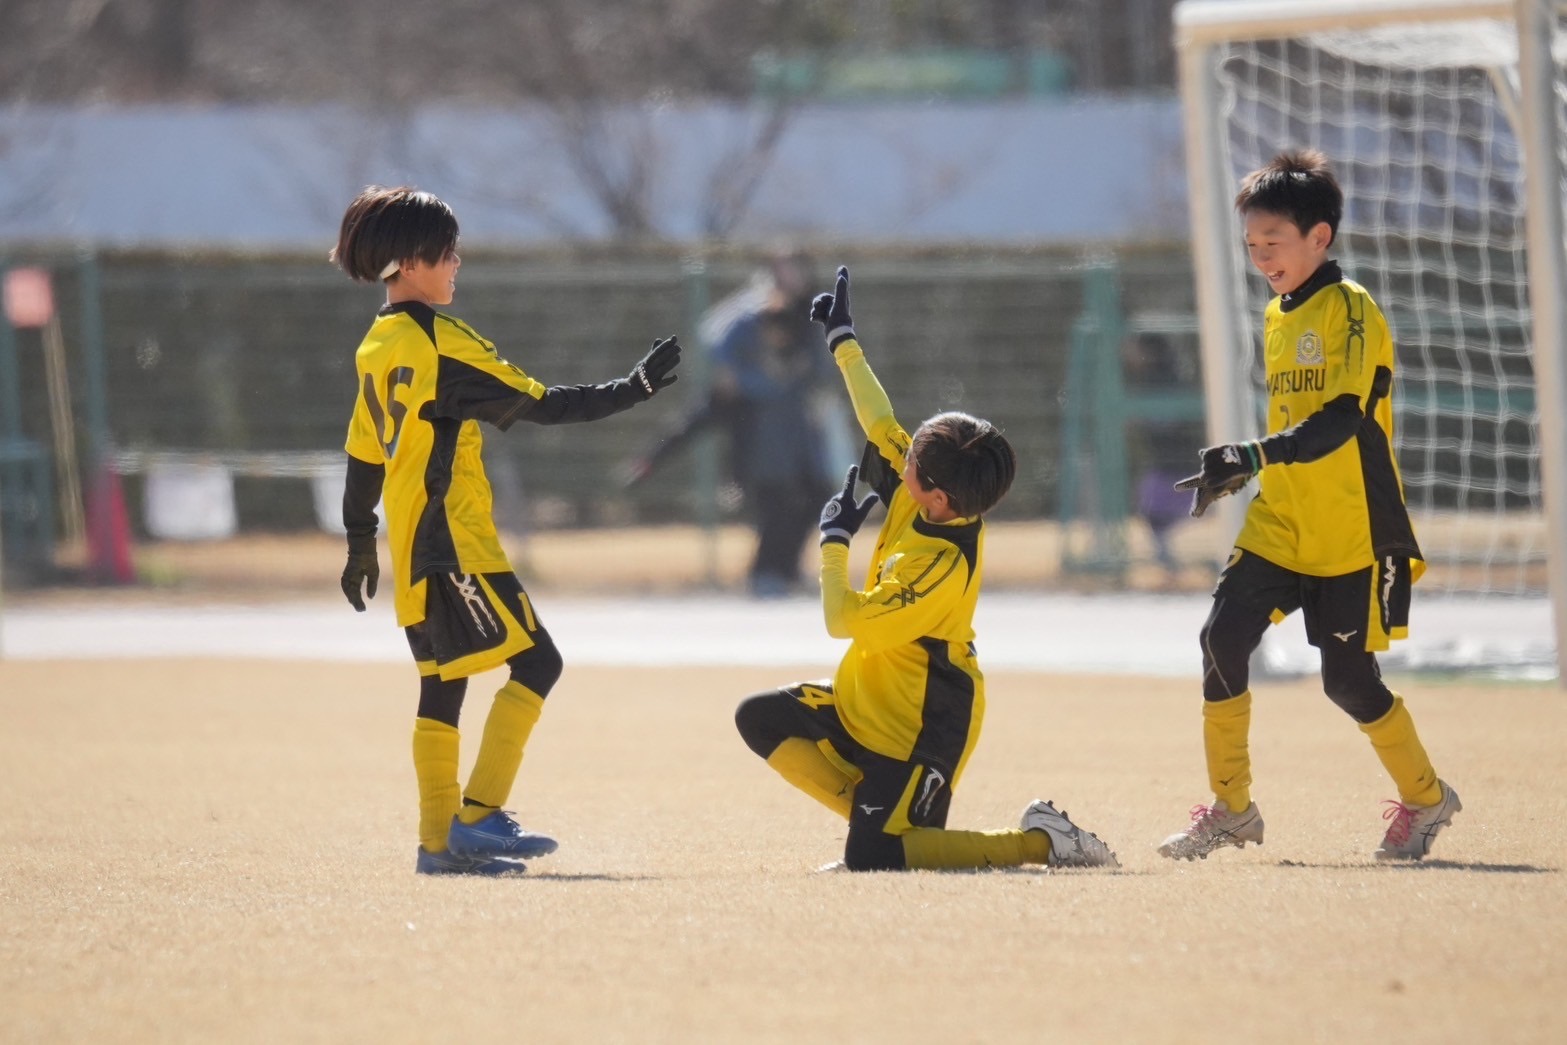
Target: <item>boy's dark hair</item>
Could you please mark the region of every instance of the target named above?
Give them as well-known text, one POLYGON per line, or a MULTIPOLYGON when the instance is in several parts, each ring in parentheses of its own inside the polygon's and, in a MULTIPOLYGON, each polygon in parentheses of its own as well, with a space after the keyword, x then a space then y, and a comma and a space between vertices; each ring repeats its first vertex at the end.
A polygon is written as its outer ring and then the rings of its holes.
POLYGON ((1329 245, 1335 241, 1343 210, 1343 193, 1325 155, 1314 149, 1282 151, 1267 164, 1246 176, 1234 202, 1235 209, 1243 215, 1253 210, 1281 215, 1290 219, 1303 235, 1320 222, 1326 222, 1330 229, 1329 245))
POLYGON ((963 517, 982 515, 996 505, 1009 490, 1016 473, 1016 456, 1010 444, 998 429, 989 422, 961 412, 946 412, 926 420, 912 436, 910 451, 918 479, 926 489, 934 487, 945 492, 951 510, 963 517))
POLYGON ((459 236, 458 223, 450 207, 433 194, 405 186, 395 187, 368 186, 354 199, 343 216, 338 241, 328 257, 354 280, 360 282, 379 282, 387 265, 415 258, 433 266, 456 248, 459 236))

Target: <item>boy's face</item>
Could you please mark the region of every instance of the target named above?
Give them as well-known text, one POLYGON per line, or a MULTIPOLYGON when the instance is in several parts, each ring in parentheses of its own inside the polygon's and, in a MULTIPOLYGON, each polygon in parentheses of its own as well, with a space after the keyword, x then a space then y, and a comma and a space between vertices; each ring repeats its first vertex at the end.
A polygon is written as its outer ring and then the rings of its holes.
POLYGON ((455 292, 455 278, 462 261, 455 251, 450 251, 434 264, 429 264, 417 258, 401 267, 397 290, 399 300, 417 300, 429 305, 446 305, 452 302, 455 292))
POLYGON ((1294 291, 1307 281, 1325 260, 1331 239, 1330 226, 1325 222, 1320 222, 1304 233, 1286 215, 1252 209, 1244 215, 1245 241, 1250 261, 1267 280, 1270 288, 1277 295, 1294 291))

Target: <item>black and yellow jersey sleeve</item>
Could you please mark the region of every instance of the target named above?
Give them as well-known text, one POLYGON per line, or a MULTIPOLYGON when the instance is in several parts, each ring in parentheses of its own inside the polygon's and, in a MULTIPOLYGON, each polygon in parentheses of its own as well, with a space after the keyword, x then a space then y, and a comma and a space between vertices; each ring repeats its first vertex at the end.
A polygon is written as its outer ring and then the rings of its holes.
POLYGON ((1268 408, 1267 429, 1269 436, 1290 429, 1352 396, 1361 413, 1351 436, 1317 458, 1265 466, 1259 480, 1259 495, 1251 502, 1237 545, 1296 572, 1317 576, 1335 576, 1360 570, 1389 555, 1412 560, 1415 577, 1421 572, 1420 553, 1410 524, 1393 451, 1393 412, 1390 400, 1396 359, 1391 334, 1381 311, 1364 287, 1342 277, 1336 265, 1328 262, 1301 292, 1271 301, 1264 316, 1264 353, 1268 408))
POLYGON ((475 420, 505 428, 521 413, 544 396, 546 387, 500 356, 494 345, 460 320, 442 313, 435 313, 436 343, 439 349, 436 394, 430 410, 432 416, 462 421, 475 420))

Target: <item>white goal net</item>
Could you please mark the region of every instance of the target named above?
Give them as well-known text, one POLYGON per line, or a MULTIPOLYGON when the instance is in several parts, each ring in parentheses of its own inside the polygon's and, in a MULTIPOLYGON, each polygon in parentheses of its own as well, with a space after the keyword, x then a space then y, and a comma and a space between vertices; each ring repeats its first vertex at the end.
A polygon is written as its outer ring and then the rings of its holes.
MULTIPOLYGON (((1416 637, 1426 628, 1425 662, 1541 673, 1555 669, 1555 647, 1548 594, 1551 544, 1542 479, 1541 390, 1536 388, 1523 134, 1520 129, 1519 40, 1508 4, 1466 6, 1495 9, 1496 18, 1453 18, 1442 3, 1382 5, 1401 10, 1372 19, 1365 14, 1378 4, 1183 4, 1191 9, 1267 12, 1277 25, 1238 18, 1232 38, 1210 17, 1201 46, 1186 41, 1185 85, 1187 112, 1212 120, 1205 134, 1188 134, 1188 145, 1208 152, 1192 169, 1224 184, 1192 186, 1208 195, 1204 233, 1220 245, 1216 298, 1232 315, 1213 329, 1228 333, 1229 346, 1205 345, 1205 364, 1235 371, 1232 385, 1207 385, 1227 425, 1240 424, 1238 437, 1262 432, 1264 406, 1259 319, 1270 292, 1249 274, 1238 220, 1229 205, 1240 178, 1286 148, 1314 146, 1331 158, 1346 195, 1345 215, 1334 253, 1349 277, 1366 286, 1387 315, 1397 345, 1396 447, 1408 502, 1430 570, 1417 591, 1416 637), (1320 11, 1345 8, 1337 24, 1320 11)), ((1557 62, 1555 118, 1562 117, 1561 64, 1557 62)))

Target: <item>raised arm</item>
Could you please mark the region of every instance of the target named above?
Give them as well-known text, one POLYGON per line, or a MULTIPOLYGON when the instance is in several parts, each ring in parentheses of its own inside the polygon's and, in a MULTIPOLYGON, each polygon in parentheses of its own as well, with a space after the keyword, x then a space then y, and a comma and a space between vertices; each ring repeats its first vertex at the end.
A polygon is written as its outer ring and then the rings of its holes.
POLYGON ((845 267, 839 267, 834 292, 818 295, 812 303, 811 319, 822 324, 828 346, 844 378, 857 419, 868 439, 875 441, 890 422, 895 423, 893 410, 889 399, 869 365, 857 340, 849 310, 849 270, 845 267))

